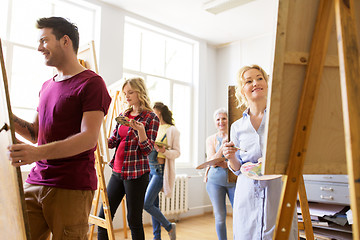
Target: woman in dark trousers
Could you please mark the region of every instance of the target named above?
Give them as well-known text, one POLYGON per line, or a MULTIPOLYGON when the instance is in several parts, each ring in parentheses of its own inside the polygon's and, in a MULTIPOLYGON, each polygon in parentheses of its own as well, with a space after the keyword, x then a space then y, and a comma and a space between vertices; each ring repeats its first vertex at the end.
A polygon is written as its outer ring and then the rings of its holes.
MULTIPOLYGON (((117 124, 112 136, 108 141, 109 148, 117 148, 114 157, 110 164, 113 171, 108 184, 107 189, 111 214, 111 217, 114 218, 115 213, 125 194, 126 195, 127 219, 133 240, 145 240, 142 220, 142 216, 145 194, 149 180, 149 174, 150 170, 149 165, 148 156, 152 150, 156 138, 159 125, 159 120, 155 113, 151 109, 146 87, 142 78, 132 78, 125 81, 122 87, 122 91, 129 106, 120 116, 126 117, 128 121, 122 124, 117 124)), ((100 227, 98 229, 98 240, 108 239, 107 230, 100 227)), ((99 217, 104 218, 104 212, 101 206, 99 217)))

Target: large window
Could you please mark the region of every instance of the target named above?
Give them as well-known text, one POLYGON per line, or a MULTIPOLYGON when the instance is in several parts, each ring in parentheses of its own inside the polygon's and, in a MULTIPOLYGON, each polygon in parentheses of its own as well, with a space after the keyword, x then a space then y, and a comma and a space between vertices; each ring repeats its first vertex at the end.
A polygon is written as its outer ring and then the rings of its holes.
POLYGON ((74 1, 66 0, 0 0, 0 35, 2 42, 5 58, 5 65, 8 78, 11 104, 13 112, 20 117, 29 121, 33 121, 38 103, 38 99, 39 91, 43 82, 51 77, 54 72, 53 68, 45 66, 43 56, 37 51, 38 41, 38 30, 35 26, 37 19, 42 17, 57 16, 66 18, 73 22, 78 26, 80 35, 80 46, 84 45, 95 38, 95 22, 98 17, 100 12, 97 7, 79 0, 74 1))
POLYGON ((151 28, 129 18, 126 18, 124 38, 124 77, 140 76, 144 78, 149 92, 151 102, 160 101, 169 106, 172 111, 176 126, 179 130, 181 134, 180 140, 181 152, 180 158, 176 160, 176 164, 187 165, 192 162, 191 153, 194 141, 192 133, 194 125, 192 112, 194 73, 194 54, 196 42, 186 38, 169 33, 159 29, 151 28))
POLYGON ((94 6, 90 5, 81 1, 57 0, 2 0, 0 3, 0 36, 3 41, 5 53, 6 68, 7 72, 10 89, 10 95, 13 111, 28 120, 32 120, 34 114, 38 103, 38 93, 43 82, 48 79, 53 75, 53 69, 45 66, 43 56, 37 52, 38 38, 38 30, 35 26, 37 19, 41 17, 56 16, 60 16, 68 19, 73 22, 78 26, 80 34, 80 47, 95 38, 95 20, 99 10, 94 6))

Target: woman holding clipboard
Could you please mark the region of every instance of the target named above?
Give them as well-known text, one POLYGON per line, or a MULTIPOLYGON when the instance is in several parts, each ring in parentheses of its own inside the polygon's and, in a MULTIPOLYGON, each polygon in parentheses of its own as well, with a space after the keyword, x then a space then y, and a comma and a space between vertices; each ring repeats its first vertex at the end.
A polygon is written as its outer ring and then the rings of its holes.
POLYGON ((176 223, 170 223, 161 212, 159 208, 159 199, 158 194, 163 189, 165 196, 170 197, 174 189, 175 179, 175 159, 180 156, 180 133, 174 125, 174 122, 172 117, 172 113, 167 106, 160 102, 156 102, 154 105, 153 110, 160 120, 160 124, 153 150, 149 156, 150 171, 149 180, 150 181, 146 191, 144 203, 144 208, 152 217, 152 221, 154 240, 161 240, 161 226, 163 226, 168 233, 171 240, 176 240, 176 223))

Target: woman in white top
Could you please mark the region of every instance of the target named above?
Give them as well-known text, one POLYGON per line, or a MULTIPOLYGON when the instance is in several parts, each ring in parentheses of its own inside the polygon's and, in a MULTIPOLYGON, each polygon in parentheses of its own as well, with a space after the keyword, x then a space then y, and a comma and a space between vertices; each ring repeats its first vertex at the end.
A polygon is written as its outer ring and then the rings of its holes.
POLYGON ((159 201, 158 194, 163 189, 165 196, 171 196, 174 188, 175 178, 175 159, 180 156, 180 134, 173 122, 172 113, 167 106, 160 102, 156 102, 154 105, 153 110, 160 120, 160 124, 152 153, 149 156, 150 172, 149 179, 150 181, 146 191, 144 203, 144 208, 152 217, 154 240, 161 240, 161 225, 167 230, 171 240, 176 239, 176 227, 175 223, 170 223, 161 212, 159 208, 159 201))
MULTIPOLYGON (((233 226, 234 240, 269 240, 273 239, 279 202, 281 194, 281 178, 277 178, 270 180, 254 180, 246 176, 240 172, 241 165, 247 162, 257 163, 263 156, 263 150, 265 138, 265 129, 266 109, 268 85, 268 76, 264 70, 258 65, 250 65, 240 69, 238 75, 238 80, 235 93, 240 105, 245 104, 248 108, 243 112, 243 117, 234 122, 231 126, 230 133, 230 142, 224 144, 223 154, 229 161, 229 169, 238 175, 234 199, 233 216, 233 226), (238 147, 242 150, 235 149, 234 146, 238 147)), ((292 229, 289 238, 291 240, 297 239, 297 217, 294 215, 292 229)))

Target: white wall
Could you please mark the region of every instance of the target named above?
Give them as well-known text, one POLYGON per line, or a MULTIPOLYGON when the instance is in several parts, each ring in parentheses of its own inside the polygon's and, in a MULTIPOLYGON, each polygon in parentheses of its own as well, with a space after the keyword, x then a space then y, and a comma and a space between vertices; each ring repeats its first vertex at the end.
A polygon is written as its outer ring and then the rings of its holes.
MULTIPOLYGON (((217 56, 217 49, 212 46, 207 46, 207 56, 208 56, 206 61, 207 65, 207 71, 205 71, 207 76, 206 79, 205 92, 206 104, 205 102, 206 115, 205 120, 206 118, 206 133, 205 137, 210 135, 216 132, 216 130, 213 118, 213 113, 217 108, 222 107, 227 107, 223 106, 219 102, 220 97, 223 93, 223 90, 219 91, 218 88, 217 65, 218 65, 217 56)), ((225 87, 224 85, 221 89, 225 87)), ((205 151, 205 144, 204 149, 205 151)))
POLYGON ((254 38, 244 39, 241 42, 241 47, 242 51, 241 58, 241 65, 247 65, 256 64, 261 66, 268 74, 271 74, 273 62, 274 44, 273 40, 275 36, 275 31, 274 33, 270 33, 255 37, 254 38))
POLYGON ((100 75, 101 75, 108 86, 122 78, 123 70, 123 49, 124 33, 125 11, 121 9, 102 2, 97 0, 84 0, 100 7, 101 11, 99 21, 99 27, 100 29, 99 36, 96 36, 95 48, 98 62, 99 70, 100 75))
POLYGON ((274 50, 275 49, 274 44, 275 32, 270 32, 260 36, 244 39, 238 41, 216 49, 216 77, 215 86, 206 90, 211 90, 212 92, 207 91, 206 94, 209 95, 216 93, 216 98, 211 100, 212 105, 208 106, 208 111, 215 110, 220 107, 227 107, 227 89, 229 85, 236 85, 236 79, 238 70, 244 65, 259 64, 268 74, 272 75, 272 70, 274 50))
POLYGON ((215 110, 220 107, 227 109, 228 105, 227 101, 228 97, 228 86, 236 84, 236 74, 238 70, 241 65, 241 46, 239 42, 235 42, 219 48, 217 48, 216 57, 217 64, 216 69, 216 76, 217 80, 216 85, 218 99, 217 100, 217 105, 213 106, 215 110))
POLYGON ((119 10, 115 9, 111 7, 102 7, 101 22, 100 47, 99 52, 102 54, 99 54, 99 71, 107 84, 107 86, 117 81, 122 78, 123 72, 123 55, 124 29, 124 14, 119 10))

